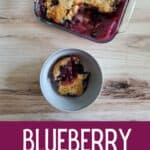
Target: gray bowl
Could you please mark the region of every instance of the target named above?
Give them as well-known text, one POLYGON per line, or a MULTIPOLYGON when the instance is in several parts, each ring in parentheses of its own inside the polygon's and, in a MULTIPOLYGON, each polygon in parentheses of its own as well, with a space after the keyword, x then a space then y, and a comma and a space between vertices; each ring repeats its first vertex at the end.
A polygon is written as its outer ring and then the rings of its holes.
POLYGON ((102 85, 102 73, 100 68, 98 64, 94 58, 92 56, 85 52, 81 50, 77 49, 62 49, 64 50, 59 50, 55 52, 51 55, 48 58, 45 62, 42 68, 40 76, 40 82, 41 90, 44 96, 49 103, 56 108, 62 111, 76 111, 86 107, 91 104, 95 100, 99 93, 101 89, 102 85), (62 96, 57 93, 54 88, 52 84, 51 80, 49 76, 49 72, 54 63, 60 58, 69 55, 74 55, 74 54, 79 56, 81 58, 81 62, 83 65, 85 69, 85 71, 87 71, 91 73, 87 89, 86 90, 81 96, 77 97, 72 97, 62 96))

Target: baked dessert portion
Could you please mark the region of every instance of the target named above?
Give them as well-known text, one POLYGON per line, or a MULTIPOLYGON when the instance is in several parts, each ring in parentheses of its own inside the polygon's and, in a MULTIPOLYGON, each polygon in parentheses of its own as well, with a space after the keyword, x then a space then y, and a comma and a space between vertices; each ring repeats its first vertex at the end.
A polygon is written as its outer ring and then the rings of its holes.
POLYGON ((56 87, 57 92, 61 95, 74 96, 79 96, 83 94, 87 87, 90 73, 89 72, 85 72, 84 69, 83 65, 81 64, 79 56, 67 56, 60 59, 53 65, 52 70, 52 79, 56 87))
POLYGON ((99 12, 104 13, 111 13, 115 11, 116 7, 119 2, 119 0, 45 0, 44 4, 46 11, 46 18, 51 19, 55 22, 58 23, 62 23, 66 20, 72 20, 73 16, 76 15, 76 14, 80 8, 80 7, 82 4, 97 8, 99 12))
POLYGON ((99 42, 106 42, 112 40, 117 33, 122 20, 123 16, 128 4, 129 0, 35 0, 35 12, 38 17, 39 18, 46 23, 51 23, 61 28, 76 34, 77 35, 99 42))

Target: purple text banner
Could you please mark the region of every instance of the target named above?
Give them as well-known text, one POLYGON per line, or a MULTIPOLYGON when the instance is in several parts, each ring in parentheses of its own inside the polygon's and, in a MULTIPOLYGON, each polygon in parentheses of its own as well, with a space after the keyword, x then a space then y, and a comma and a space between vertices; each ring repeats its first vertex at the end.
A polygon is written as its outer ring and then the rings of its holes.
POLYGON ((0 150, 150 150, 150 122, 0 122, 0 150))

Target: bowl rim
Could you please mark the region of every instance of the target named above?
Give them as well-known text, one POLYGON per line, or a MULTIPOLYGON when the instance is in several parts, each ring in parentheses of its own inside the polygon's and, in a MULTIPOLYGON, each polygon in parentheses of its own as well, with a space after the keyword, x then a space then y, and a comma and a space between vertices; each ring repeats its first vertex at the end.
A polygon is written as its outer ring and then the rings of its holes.
MULTIPOLYGON (((40 85, 40 89, 42 93, 42 95, 47 102, 54 108, 60 111, 67 112, 75 112, 80 111, 86 108, 96 101, 96 99, 98 96, 99 94, 100 96, 103 88, 103 75, 102 68, 97 61, 92 55, 85 51, 77 48, 65 48, 63 49, 59 49, 53 52, 47 57, 45 59, 42 65, 39 78, 40 85), (42 76, 45 69, 48 63, 50 58, 58 54, 63 51, 69 51, 72 50, 80 52, 90 57, 91 57, 94 62, 95 63, 96 63, 98 69, 101 75, 101 84, 100 84, 98 92, 96 93, 93 99, 90 103, 85 104, 85 105, 73 110, 64 109, 52 104, 48 99, 45 94, 44 89, 43 91, 42 80, 43 80, 42 76)), ((61 56, 58 58, 57 59, 61 58, 61 56)), ((49 71, 51 68, 50 66, 49 71)))

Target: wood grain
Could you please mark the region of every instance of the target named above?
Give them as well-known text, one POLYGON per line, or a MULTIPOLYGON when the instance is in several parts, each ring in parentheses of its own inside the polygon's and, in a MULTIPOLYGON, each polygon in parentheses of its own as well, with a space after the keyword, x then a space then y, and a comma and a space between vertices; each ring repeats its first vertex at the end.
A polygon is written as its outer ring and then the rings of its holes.
POLYGON ((150 2, 146 0, 141 1, 137 0, 137 5, 127 31, 116 36, 114 40, 108 43, 104 44, 95 43, 91 41, 81 38, 66 32, 44 24, 39 21, 35 16, 33 12, 33 1, 27 0, 4 0, 6 1, 0 0, 0 120, 150 120, 150 29, 149 31, 150 23, 150 10, 149 8, 150 2), (104 83, 101 95, 99 95, 95 103, 84 109, 78 112, 72 113, 68 113, 60 112, 48 104, 43 97, 40 91, 39 82, 39 75, 41 67, 45 59, 51 54, 58 49, 67 48, 71 48, 69 47, 79 48, 89 52, 98 62, 103 69, 104 83))

